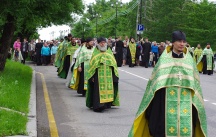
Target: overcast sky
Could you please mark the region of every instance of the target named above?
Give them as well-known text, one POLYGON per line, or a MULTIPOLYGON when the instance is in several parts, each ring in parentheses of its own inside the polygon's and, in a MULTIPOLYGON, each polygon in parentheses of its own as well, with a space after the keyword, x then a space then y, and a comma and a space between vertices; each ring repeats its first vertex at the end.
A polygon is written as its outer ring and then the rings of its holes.
MULTIPOLYGON (((60 30, 64 31, 63 35, 65 34, 66 36, 69 30, 70 32, 70 27, 66 25, 62 25, 60 26, 53 26, 46 28, 44 28, 38 31, 39 35, 40 33, 40 38, 43 40, 50 40, 56 38, 60 36, 60 32, 58 31, 62 31, 60 30), (51 34, 51 32, 54 32, 54 36, 53 38, 53 34, 51 34)), ((94 0, 83 0, 83 2, 86 6, 87 5, 90 3, 94 3, 96 1, 94 0)), ((123 3, 129 2, 132 0, 122 0, 123 3)), ((216 1, 216 0, 208 0, 211 1, 216 1)))

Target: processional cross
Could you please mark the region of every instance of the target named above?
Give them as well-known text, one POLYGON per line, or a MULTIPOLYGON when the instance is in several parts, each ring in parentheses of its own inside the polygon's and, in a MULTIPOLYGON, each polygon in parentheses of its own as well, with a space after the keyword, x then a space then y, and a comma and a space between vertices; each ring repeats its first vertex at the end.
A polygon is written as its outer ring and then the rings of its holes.
POLYGON ((177 75, 180 81, 181 79, 182 81, 182 77, 183 75, 180 71, 177 75))

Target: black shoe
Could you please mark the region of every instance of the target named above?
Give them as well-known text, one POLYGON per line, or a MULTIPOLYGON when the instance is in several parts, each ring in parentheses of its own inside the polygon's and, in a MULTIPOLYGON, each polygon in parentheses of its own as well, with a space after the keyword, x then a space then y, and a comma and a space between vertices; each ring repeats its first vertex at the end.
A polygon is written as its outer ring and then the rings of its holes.
POLYGON ((86 90, 83 90, 82 96, 85 97, 86 93, 86 90))
POLYGON ((96 108, 98 109, 93 109, 94 112, 101 112, 105 109, 101 108, 96 108))

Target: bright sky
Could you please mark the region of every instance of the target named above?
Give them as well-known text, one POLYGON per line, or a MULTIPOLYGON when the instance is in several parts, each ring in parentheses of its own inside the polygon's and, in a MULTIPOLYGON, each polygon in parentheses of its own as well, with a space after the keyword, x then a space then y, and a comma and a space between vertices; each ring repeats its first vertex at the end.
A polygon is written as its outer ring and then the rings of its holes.
MULTIPOLYGON (((43 28, 39 30, 38 31, 39 35, 40 33, 40 38, 43 40, 49 40, 54 39, 60 36, 60 31, 63 31, 63 36, 68 34, 68 31, 70 31, 70 27, 66 25, 56 26, 53 25, 53 26, 47 28, 43 28)), ((94 0, 83 0, 83 3, 86 5, 91 4, 89 3, 93 3, 96 1, 94 0)), ((123 3, 129 2, 132 0, 122 0, 123 3)))
MULTIPOLYGON (((43 40, 49 40, 54 39, 60 36, 60 31, 63 31, 63 36, 68 34, 69 31, 70 33, 70 27, 66 25, 56 26, 53 25, 53 26, 47 28, 43 28, 38 31, 39 35, 40 33, 40 38, 43 40)), ((94 1, 96 0, 83 0, 83 3, 86 5, 92 3, 96 2, 94 1)), ((123 3, 129 2, 132 0, 122 0, 123 3)), ((208 0, 211 1, 216 1, 216 0, 208 0)))

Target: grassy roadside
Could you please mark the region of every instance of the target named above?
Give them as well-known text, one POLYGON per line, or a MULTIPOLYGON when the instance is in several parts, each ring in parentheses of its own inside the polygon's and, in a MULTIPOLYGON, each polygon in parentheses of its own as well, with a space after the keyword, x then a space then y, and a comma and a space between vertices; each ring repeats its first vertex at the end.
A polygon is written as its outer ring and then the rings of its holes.
MULTIPOLYGON (((4 72, 0 72, 0 107, 6 108, 26 114, 28 114, 28 107, 30 95, 31 86, 32 74, 32 70, 29 66, 23 65, 20 63, 7 60, 7 61, 4 72)), ((28 120, 27 117, 15 112, 0 109, 0 136, 17 135, 25 135, 26 133, 26 125, 28 120)))

